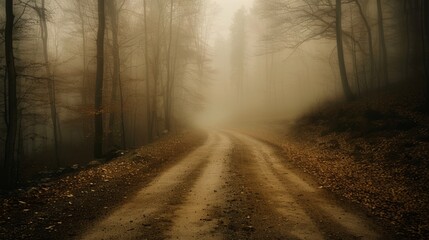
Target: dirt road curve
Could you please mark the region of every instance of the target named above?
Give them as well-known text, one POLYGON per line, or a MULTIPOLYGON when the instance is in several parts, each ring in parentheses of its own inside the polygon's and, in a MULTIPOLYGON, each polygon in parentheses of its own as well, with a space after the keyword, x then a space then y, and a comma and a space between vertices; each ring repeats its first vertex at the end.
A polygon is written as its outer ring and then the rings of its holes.
POLYGON ((240 133, 229 131, 211 131, 205 144, 194 151, 175 165, 161 174, 124 205, 113 211, 111 215, 89 227, 80 239, 380 239, 386 237, 381 229, 361 212, 337 200, 315 184, 309 177, 289 165, 286 159, 279 157, 275 149, 257 140, 240 133))

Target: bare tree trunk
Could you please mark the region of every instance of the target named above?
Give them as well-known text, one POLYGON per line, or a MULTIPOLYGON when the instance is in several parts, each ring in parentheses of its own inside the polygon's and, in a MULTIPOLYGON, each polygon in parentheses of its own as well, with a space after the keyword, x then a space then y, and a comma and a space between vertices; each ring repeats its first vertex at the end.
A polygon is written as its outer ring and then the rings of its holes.
POLYGON ((423 53, 424 75, 426 82, 426 95, 427 107, 429 110, 429 4, 426 0, 422 0, 422 31, 423 53))
POLYGON ((16 182, 19 182, 20 174, 21 163, 25 155, 24 150, 24 139, 22 125, 22 109, 20 109, 19 111, 18 109, 17 134, 18 138, 17 139, 17 145, 16 154, 17 158, 16 161, 15 176, 16 182))
MULTIPOLYGON (((86 108, 88 105, 89 93, 88 68, 87 44, 87 38, 86 31, 84 14, 84 10, 82 6, 82 1, 85 1, 83 0, 78 0, 77 3, 78 14, 80 21, 81 28, 82 34, 82 71, 83 69, 82 76, 81 95, 82 101, 82 105, 86 108)), ((85 141, 85 135, 89 134, 92 131, 90 122, 88 122, 86 118, 82 121, 83 141, 85 141)))
POLYGON ((127 147, 126 139, 125 122, 124 104, 123 91, 122 81, 120 77, 119 80, 119 85, 120 101, 120 105, 121 111, 120 109, 121 121, 121 128, 122 134, 121 136, 123 149, 126 149, 127 147))
POLYGON ((138 108, 136 108, 134 109, 133 120, 133 147, 136 147, 137 146, 136 142, 137 130, 136 126, 137 120, 137 114, 138 108))
POLYGON ((180 31, 182 24, 182 20, 179 20, 178 29, 179 29, 176 34, 175 44, 175 48, 173 60, 172 71, 172 76, 170 84, 170 90, 169 97, 170 95, 169 104, 169 109, 168 109, 170 116, 169 114, 170 122, 170 129, 168 130, 172 130, 174 127, 173 128, 174 120, 173 122, 174 103, 173 98, 174 100, 175 92, 176 70, 177 62, 178 61, 179 49, 180 31))
POLYGON ((359 11, 359 13, 363 21, 367 32, 368 38, 369 49, 370 57, 370 67, 371 83, 375 83, 377 79, 376 80, 377 76, 375 74, 375 57, 374 53, 373 40, 372 31, 368 21, 365 15, 361 4, 359 1, 360 0, 357 0, 355 1, 358 7, 359 11))
MULTIPOLYGON (((111 106, 115 106, 117 105, 118 99, 118 90, 121 91, 120 95, 122 101, 122 87, 118 85, 120 85, 121 78, 120 73, 120 53, 118 35, 118 30, 119 22, 118 11, 116 6, 116 2, 113 0, 109 0, 108 4, 111 21, 111 27, 113 43, 112 49, 113 61, 113 72, 112 87, 111 106)), ((115 124, 116 120, 115 118, 116 112, 116 108, 114 107, 114 110, 110 112, 109 127, 109 133, 108 140, 111 145, 114 141, 113 137, 114 138, 113 134, 115 129, 115 124)), ((125 143, 125 136, 124 125, 122 122, 121 127, 121 140, 122 148, 124 149, 126 148, 125 143)), ((122 103, 121 106, 121 121, 123 121, 123 114, 122 103)))
POLYGON ((409 17, 409 0, 404 0, 403 11, 404 9, 405 25, 406 42, 405 53, 405 68, 404 75, 406 79, 409 77, 410 57, 410 36, 409 17))
POLYGON ((171 48, 172 44, 173 28, 173 16, 174 4, 173 0, 170 0, 170 14, 169 31, 170 31, 169 35, 169 39, 167 53, 167 79, 166 90, 167 88, 166 94, 164 108, 165 106, 165 114, 166 128, 169 132, 171 129, 171 106, 170 108, 171 101, 172 95, 171 97, 172 91, 172 83, 171 56, 171 48))
MULTIPOLYGON (((151 114, 152 120, 150 121, 152 122, 151 133, 152 137, 153 135, 154 130, 157 130, 158 111, 158 100, 157 102, 158 96, 158 89, 159 67, 159 60, 157 59, 156 58, 153 64, 153 70, 152 68, 153 74, 153 79, 154 79, 153 83, 154 85, 152 98, 152 105, 151 110, 152 110, 151 114)), ((158 53, 154 53, 157 55, 158 55, 158 53)), ((154 132, 157 134, 157 131, 154 132)), ((156 134, 155 137, 157 137, 156 134)))
POLYGON ((3 168, 4 170, 4 179, 3 183, 5 188, 12 188, 16 186, 16 178, 15 174, 16 162, 16 140, 18 127, 17 96, 17 90, 16 73, 13 48, 13 27, 14 23, 13 0, 6 0, 6 5, 5 9, 6 13, 5 42, 6 68, 7 66, 8 88, 7 90, 8 94, 8 124, 5 148, 5 160, 3 168))
POLYGON ((95 113, 94 124, 95 128, 94 145, 94 158, 101 158, 103 154, 103 113, 102 115, 103 107, 103 92, 104 70, 104 48, 105 26, 105 4, 104 0, 98 0, 98 23, 97 46, 97 73, 96 77, 95 98, 95 113))
POLYGON ((156 135, 156 138, 159 134, 158 117, 158 97, 159 79, 161 79, 160 74, 160 67, 161 63, 160 60, 161 48, 160 44, 161 38, 161 31, 162 9, 160 4, 162 3, 158 2, 158 18, 157 25, 156 30, 157 28, 156 40, 157 38, 154 56, 154 61, 152 67, 154 85, 152 105, 152 125, 151 132, 155 131, 156 135))
POLYGON ((147 107, 146 105, 147 115, 147 126, 148 142, 151 142, 153 139, 152 130, 151 101, 149 77, 149 68, 150 70, 149 64, 150 66, 149 60, 148 45, 148 41, 147 20, 147 4, 146 0, 143 0, 144 6, 144 19, 145 49, 145 56, 146 72, 145 71, 146 78, 146 101, 147 107))
POLYGON ((82 41, 82 61, 83 66, 82 67, 83 71, 82 78, 82 101, 84 106, 86 106, 88 101, 87 102, 88 92, 87 77, 88 73, 87 64, 87 57, 86 53, 87 45, 85 21, 84 22, 83 10, 81 6, 81 1, 78 1, 78 11, 79 17, 81 21, 82 41))
POLYGON ((269 54, 270 50, 269 52, 268 44, 269 43, 265 42, 265 50, 266 52, 264 57, 265 63, 265 85, 265 100, 268 108, 270 106, 271 94, 270 96, 271 88, 269 79, 271 78, 271 72, 272 68, 270 68, 269 59, 268 61, 269 54))
MULTIPOLYGON (((231 39, 232 46, 231 59, 231 65, 232 69, 231 73, 231 79, 235 85, 235 91, 237 103, 237 106, 241 106, 243 102, 243 98, 244 94, 243 84, 245 73, 245 57, 247 38, 245 29, 246 27, 246 15, 245 10, 246 9, 242 8, 235 13, 234 19, 233 23, 231 27, 232 34, 231 39)), ((272 81, 274 79, 268 79, 268 81, 272 81)))
POLYGON ((4 80, 4 118, 5 126, 8 127, 9 116, 8 115, 9 111, 8 110, 8 81, 7 68, 5 69, 4 80))
POLYGON ((342 10, 341 6, 342 4, 341 0, 336 0, 336 33, 337 47, 338 57, 340 72, 343 91, 347 100, 350 101, 354 99, 354 96, 351 90, 348 82, 346 69, 344 56, 344 52, 342 36, 342 10))
POLYGON ((54 78, 52 74, 51 67, 49 60, 48 49, 48 30, 47 26, 46 15, 45 0, 42 0, 42 4, 41 9, 37 9, 39 15, 40 23, 41 37, 43 45, 43 53, 47 79, 48 83, 48 91, 50 107, 51 121, 53 129, 54 147, 54 151, 57 167, 61 166, 59 155, 59 149, 58 130, 59 126, 58 125, 57 115, 56 100, 56 92, 54 78))
POLYGON ((380 73, 381 75, 381 79, 383 79, 384 83, 387 84, 389 83, 388 68, 387 50, 385 38, 384 24, 382 7, 381 0, 377 0, 378 21, 379 28, 379 32, 380 52, 380 61, 381 69, 380 73))
MULTIPOLYGON (((353 41, 352 40, 351 47, 352 55, 353 67, 357 89, 357 94, 358 96, 361 94, 360 79, 359 72, 359 68, 357 62, 357 52, 356 43, 353 41)), ((351 26, 351 34, 353 38, 355 35, 355 31, 353 25, 353 24, 351 26)), ((353 13, 351 10, 350 15, 350 21, 353 23, 353 13)))

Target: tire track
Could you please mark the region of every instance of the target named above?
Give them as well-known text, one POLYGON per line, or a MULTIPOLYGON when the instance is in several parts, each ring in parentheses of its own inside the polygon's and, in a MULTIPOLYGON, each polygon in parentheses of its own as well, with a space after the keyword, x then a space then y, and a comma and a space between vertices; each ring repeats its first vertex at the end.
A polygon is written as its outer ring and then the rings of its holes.
POLYGON ((212 150, 219 140, 219 136, 214 133, 210 133, 205 144, 191 153, 175 165, 170 168, 157 177, 146 187, 137 193, 135 197, 113 212, 106 218, 97 223, 79 238, 84 239, 143 239, 147 236, 152 236, 151 239, 163 239, 159 230, 168 227, 171 223, 171 213, 183 201, 182 192, 187 191, 195 180, 199 178, 200 171, 207 163, 206 159, 209 157, 212 150), (158 232, 153 235, 154 231, 158 232))
POLYGON ((257 140, 242 134, 230 131, 224 132, 211 131, 205 144, 162 173, 130 200, 103 220, 97 223, 83 235, 81 239, 362 239, 378 239, 384 237, 378 227, 358 210, 352 209, 345 204, 338 201, 323 189, 319 189, 314 183, 281 159, 273 148, 257 140))
POLYGON ((361 214, 351 212, 340 206, 339 203, 328 197, 325 191, 313 186, 305 181, 289 168, 285 166, 270 147, 254 139, 242 134, 231 132, 231 134, 240 140, 247 148, 252 155, 253 163, 257 169, 254 173, 258 178, 267 201, 271 202, 279 213, 286 217, 288 221, 284 225, 289 228, 289 234, 298 239, 377 239, 381 238, 377 228, 372 226, 371 221, 361 214))
POLYGON ((223 239, 222 234, 217 229, 217 224, 219 220, 214 216, 214 210, 220 208, 224 201, 224 192, 222 188, 222 181, 226 176, 226 167, 230 159, 231 146, 231 142, 227 136, 220 136, 220 141, 213 147, 213 151, 208 160, 208 163, 183 204, 174 214, 173 225, 168 234, 171 239, 223 239))

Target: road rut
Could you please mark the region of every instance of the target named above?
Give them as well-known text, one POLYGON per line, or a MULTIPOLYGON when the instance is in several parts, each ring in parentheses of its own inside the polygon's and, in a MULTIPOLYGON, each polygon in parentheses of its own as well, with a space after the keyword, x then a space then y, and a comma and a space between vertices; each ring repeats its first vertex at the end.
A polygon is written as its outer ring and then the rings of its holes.
POLYGON ((205 143, 173 166, 162 173, 127 202, 115 210, 107 217, 89 227, 78 239, 380 239, 385 237, 383 230, 372 220, 359 210, 340 201, 323 189, 319 188, 311 178, 293 167, 272 147, 244 134, 233 131, 219 131, 211 130, 205 143))

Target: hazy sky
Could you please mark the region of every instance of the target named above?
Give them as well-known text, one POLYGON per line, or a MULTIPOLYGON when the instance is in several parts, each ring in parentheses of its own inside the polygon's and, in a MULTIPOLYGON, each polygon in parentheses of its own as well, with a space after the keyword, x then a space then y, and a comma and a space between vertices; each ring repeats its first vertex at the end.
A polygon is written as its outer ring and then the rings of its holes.
POLYGON ((232 22, 233 17, 235 12, 243 6, 249 9, 252 7, 254 0, 214 0, 214 2, 220 6, 219 13, 218 12, 217 18, 214 24, 214 30, 215 34, 219 33, 221 35, 226 38, 229 34, 229 30, 232 22))

